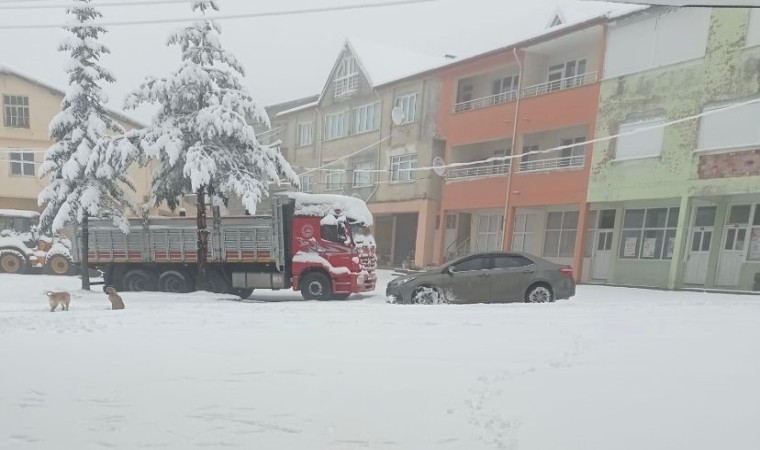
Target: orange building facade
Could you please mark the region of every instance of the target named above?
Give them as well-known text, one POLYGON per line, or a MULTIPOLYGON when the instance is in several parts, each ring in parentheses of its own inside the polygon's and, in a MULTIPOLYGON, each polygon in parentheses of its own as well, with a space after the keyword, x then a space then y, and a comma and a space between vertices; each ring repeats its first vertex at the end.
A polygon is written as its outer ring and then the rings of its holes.
POLYGON ((438 115, 438 134, 446 144, 444 161, 447 165, 437 226, 435 257, 438 263, 474 252, 507 249, 532 253, 556 262, 573 265, 576 278, 580 280, 586 249, 585 230, 597 229, 596 218, 589 215, 586 201, 592 146, 579 144, 593 138, 597 115, 601 71, 603 66, 606 34, 605 20, 600 18, 551 30, 538 37, 449 65, 439 72, 442 84, 438 115))

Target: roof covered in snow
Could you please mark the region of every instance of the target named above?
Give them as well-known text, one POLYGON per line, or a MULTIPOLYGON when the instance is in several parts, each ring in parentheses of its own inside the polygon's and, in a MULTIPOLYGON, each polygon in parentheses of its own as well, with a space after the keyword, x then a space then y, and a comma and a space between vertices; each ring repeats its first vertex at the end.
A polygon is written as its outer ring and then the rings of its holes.
MULTIPOLYGON (((634 4, 641 5, 671 6, 684 7, 726 7, 727 5, 730 7, 760 7, 760 0, 674 0, 617 0, 618 3, 634 4)), ((588 1, 595 2, 599 0, 585 0, 588 1)))
POLYGON ((602 17, 612 18, 646 8, 639 5, 634 5, 601 1, 563 1, 557 6, 546 27, 551 27, 558 18, 559 23, 564 25, 568 24, 579 23, 593 18, 602 17))
POLYGON ((347 39, 346 44, 363 70, 371 85, 376 87, 448 64, 452 61, 442 56, 435 56, 403 48, 394 47, 354 37, 347 39))
MULTIPOLYGON (((0 73, 17 77, 50 91, 54 94, 61 96, 65 96, 65 92, 61 89, 47 82, 27 74, 3 63, 0 63, 0 73)), ((120 111, 108 108, 108 112, 112 117, 129 125, 136 128, 141 128, 145 126, 144 124, 120 111)))
POLYGON ((366 226, 371 226, 373 223, 373 217, 366 204, 363 200, 353 197, 339 195, 323 194, 312 194, 296 192, 284 192, 276 194, 295 199, 295 211, 296 215, 323 217, 333 214, 337 211, 351 221, 360 223, 366 226))
POLYGON ((0 209, 0 216, 13 217, 36 218, 40 216, 39 212, 26 210, 6 209, 0 209))

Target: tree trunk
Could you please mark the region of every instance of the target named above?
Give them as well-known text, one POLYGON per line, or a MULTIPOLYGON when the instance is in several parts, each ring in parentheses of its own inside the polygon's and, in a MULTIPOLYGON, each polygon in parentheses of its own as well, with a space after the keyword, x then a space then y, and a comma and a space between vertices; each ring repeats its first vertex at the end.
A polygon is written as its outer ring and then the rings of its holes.
POLYGON ((81 263, 81 288, 84 290, 90 290, 89 265, 89 217, 85 212, 82 222, 82 243, 80 259, 81 263))
POLYGON ((197 200, 196 204, 197 212, 197 277, 196 286, 197 290, 208 290, 207 273, 208 238, 209 232, 207 226, 205 193, 206 187, 201 185, 197 193, 197 200))

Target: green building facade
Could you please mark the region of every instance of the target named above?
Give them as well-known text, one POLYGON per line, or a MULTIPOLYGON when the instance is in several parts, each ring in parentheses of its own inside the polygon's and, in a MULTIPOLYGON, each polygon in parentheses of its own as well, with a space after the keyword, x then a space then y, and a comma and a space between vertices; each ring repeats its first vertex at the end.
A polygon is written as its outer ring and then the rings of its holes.
POLYGON ((614 284, 676 288, 730 289, 747 291, 760 289, 760 10, 699 8, 687 9, 653 8, 616 19, 609 26, 604 78, 602 82, 588 197, 590 216, 584 275, 585 281, 614 284))

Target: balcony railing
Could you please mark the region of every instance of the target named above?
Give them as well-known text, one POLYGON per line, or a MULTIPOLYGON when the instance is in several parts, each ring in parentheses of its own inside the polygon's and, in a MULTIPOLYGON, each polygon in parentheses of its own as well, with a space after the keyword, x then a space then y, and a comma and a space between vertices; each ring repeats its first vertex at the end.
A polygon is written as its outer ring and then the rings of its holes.
POLYGON ((470 110, 483 108, 508 102, 516 100, 518 94, 517 90, 512 90, 514 91, 505 92, 464 102, 457 103, 454 108, 454 112, 456 113, 470 110))
POLYGON ((519 172, 533 172, 557 170, 567 168, 576 168, 583 167, 585 163, 585 155, 581 155, 577 156, 572 156, 548 159, 533 160, 521 161, 519 165, 519 172))
POLYGON ((352 94, 358 90, 359 84, 359 73, 355 73, 349 75, 338 78, 334 80, 334 94, 335 98, 340 98, 348 96, 352 94))
POLYGON ((457 168, 452 169, 448 171, 445 177, 447 180, 451 180, 475 178, 481 178, 497 176, 508 174, 510 169, 510 163, 506 161, 504 162, 494 162, 484 163, 457 168))
POLYGON ((522 97, 528 97, 535 96, 557 91, 590 84, 597 81, 597 72, 589 72, 583 74, 551 81, 523 88, 522 91, 522 97))

